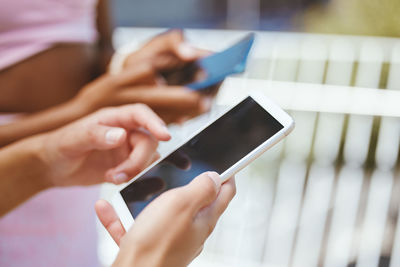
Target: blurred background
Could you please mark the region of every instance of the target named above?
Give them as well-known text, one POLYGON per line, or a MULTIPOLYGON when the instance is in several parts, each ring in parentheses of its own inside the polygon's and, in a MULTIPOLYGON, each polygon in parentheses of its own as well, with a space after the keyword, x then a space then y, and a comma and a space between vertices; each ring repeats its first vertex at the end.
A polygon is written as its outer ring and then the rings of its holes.
POLYGON ((325 33, 334 33, 391 36, 398 36, 400 32, 400 19, 398 15, 400 8, 400 2, 396 0, 273 0, 221 0, 217 1, 207 0, 171 0, 167 1, 157 0, 140 1, 136 0, 116 0, 111 3, 117 26, 158 27, 201 28, 230 29, 264 30, 273 31, 301 31, 325 33))
MULTIPOLYGON (((313 266, 352 267, 396 267, 400 266, 400 181, 399 177, 400 123, 400 94, 400 38, 400 0, 206 0, 114 0, 112 8, 118 30, 114 33, 114 42, 117 48, 132 43, 135 48, 144 41, 170 27, 186 28, 187 40, 198 46, 215 51, 221 50, 238 40, 248 31, 258 31, 246 73, 226 80, 218 94, 216 104, 211 113, 180 126, 171 126, 176 144, 248 93, 253 92, 263 93, 277 102, 293 116, 296 122, 296 129, 288 138, 266 153, 237 176, 238 193, 207 243, 201 255, 191 266, 238 266, 309 267, 313 266)), ((112 261, 110 246, 99 246, 100 260, 106 265, 112 261)), ((100 237, 100 244, 113 243, 106 236, 100 237)))

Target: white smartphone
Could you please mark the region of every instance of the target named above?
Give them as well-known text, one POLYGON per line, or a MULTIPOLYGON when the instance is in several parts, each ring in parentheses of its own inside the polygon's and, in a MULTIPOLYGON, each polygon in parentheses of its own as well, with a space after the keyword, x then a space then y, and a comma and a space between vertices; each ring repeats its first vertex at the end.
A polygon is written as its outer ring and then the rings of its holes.
POLYGON ((167 190, 188 184, 193 179, 200 174, 207 171, 215 171, 219 173, 223 182, 230 178, 275 144, 289 134, 294 127, 294 121, 287 113, 262 95, 253 95, 247 97, 231 109, 196 133, 175 150, 150 166, 125 185, 113 198, 112 203, 125 229, 129 229, 137 215, 155 198, 167 190))

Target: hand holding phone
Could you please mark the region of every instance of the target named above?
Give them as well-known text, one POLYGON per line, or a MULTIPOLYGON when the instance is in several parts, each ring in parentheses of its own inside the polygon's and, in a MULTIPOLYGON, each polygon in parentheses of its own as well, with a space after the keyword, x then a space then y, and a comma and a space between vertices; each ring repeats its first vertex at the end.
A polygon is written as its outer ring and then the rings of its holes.
POLYGON ((291 117, 277 106, 264 97, 260 96, 248 97, 184 143, 168 155, 155 163, 140 174, 118 192, 113 200, 114 206, 120 217, 123 224, 127 229, 132 225, 133 221, 151 201, 167 190, 183 186, 189 183, 198 175, 207 171, 214 171, 221 174, 222 183, 246 166, 272 146, 285 137, 294 128, 294 123, 291 117), (135 201, 138 195, 143 195, 143 181, 147 179, 156 179, 163 180, 163 185, 146 194, 146 199, 135 201))
POLYGON ((133 227, 126 233, 117 215, 110 204, 103 200, 96 202, 96 211, 100 220, 115 241, 120 247, 120 252, 113 266, 117 266, 128 259, 132 260, 128 266, 187 266, 200 252, 205 241, 210 234, 218 220, 236 193, 234 178, 221 185, 221 180, 218 174, 211 172, 206 172, 197 177, 189 184, 183 187, 166 192, 149 204, 138 217, 133 227))
POLYGON ((226 77, 230 75, 244 72, 246 67, 247 59, 254 41, 255 37, 254 33, 250 33, 242 39, 233 45, 221 52, 215 53, 192 62, 188 62, 185 64, 178 65, 171 69, 164 70, 161 74, 169 85, 184 85, 192 90, 199 91, 209 90, 212 87, 217 85, 223 81, 226 77))

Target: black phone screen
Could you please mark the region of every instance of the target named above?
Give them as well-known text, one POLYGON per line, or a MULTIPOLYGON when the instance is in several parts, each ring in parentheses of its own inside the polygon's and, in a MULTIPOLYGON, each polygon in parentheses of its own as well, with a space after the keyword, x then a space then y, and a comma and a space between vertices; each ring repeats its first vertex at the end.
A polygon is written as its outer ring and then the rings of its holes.
POLYGON ((170 154, 165 158, 121 191, 121 195, 134 218, 144 209, 144 207, 160 194, 170 189, 188 184, 194 178, 200 174, 207 171, 215 171, 221 174, 241 159, 278 132, 283 129, 283 125, 281 124, 252 98, 248 97, 206 128, 170 154))

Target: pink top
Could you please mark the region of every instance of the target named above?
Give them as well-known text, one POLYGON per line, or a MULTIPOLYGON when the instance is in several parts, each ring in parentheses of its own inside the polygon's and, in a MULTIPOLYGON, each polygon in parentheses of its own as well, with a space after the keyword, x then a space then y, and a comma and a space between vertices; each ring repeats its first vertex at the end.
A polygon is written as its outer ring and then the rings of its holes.
POLYGON ((97 0, 0 0, 0 70, 5 68, 36 54, 49 48, 56 43, 89 43, 94 42, 96 38, 95 19, 96 13, 95 7, 97 0))
POLYGON ((58 267, 93 267, 100 266, 97 255, 97 244, 96 219, 94 208, 95 201, 99 198, 99 186, 90 187, 56 188, 42 192, 0 219, 0 266, 15 267, 25 266, 58 267))

